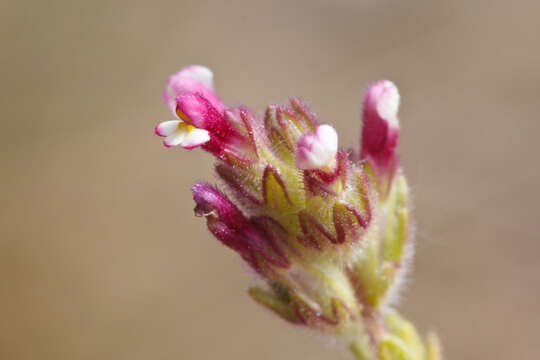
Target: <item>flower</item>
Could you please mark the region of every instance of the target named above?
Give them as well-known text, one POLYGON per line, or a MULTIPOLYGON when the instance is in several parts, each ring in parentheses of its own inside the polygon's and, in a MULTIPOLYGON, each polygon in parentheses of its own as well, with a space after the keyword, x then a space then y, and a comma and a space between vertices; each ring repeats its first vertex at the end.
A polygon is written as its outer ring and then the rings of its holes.
POLYGON ((259 303, 270 309, 287 321, 342 336, 351 341, 351 349, 358 359, 382 359, 438 360, 424 357, 424 349, 436 355, 434 339, 423 344, 413 326, 393 311, 393 303, 411 261, 413 243, 407 184, 396 153, 399 130, 397 115, 400 98, 396 85, 386 80, 376 82, 368 88, 364 102, 362 140, 360 154, 339 148, 337 132, 329 125, 320 125, 317 118, 302 101, 292 98, 289 106, 269 105, 262 120, 246 107, 229 107, 215 94, 212 71, 204 67, 192 64, 169 78, 164 100, 179 119, 160 123, 155 129, 156 135, 165 136, 164 145, 191 148, 199 146, 216 157, 216 172, 229 196, 215 186, 205 183, 196 183, 192 188, 196 216, 205 218, 208 229, 219 241, 236 252, 258 275, 265 285, 251 288, 248 293, 259 303))
POLYGON ((199 94, 207 99, 211 99, 214 105, 220 107, 224 106, 213 90, 213 74, 211 70, 206 67, 198 65, 191 65, 183 68, 169 78, 167 85, 167 91, 162 94, 164 100, 178 120, 164 121, 155 127, 155 133, 160 136, 165 137, 164 144, 167 147, 180 146, 187 149, 191 149, 203 145, 211 139, 208 131, 194 126, 186 117, 182 112, 180 117, 176 109, 177 105, 177 98, 186 93, 194 93, 199 94))
POLYGON ((227 114, 228 108, 217 95, 214 90, 212 71, 204 66, 193 65, 182 68, 168 79, 166 92, 161 93, 164 100, 178 120, 162 122, 155 127, 155 134, 166 137, 163 145, 170 147, 179 145, 187 149, 202 146, 208 151, 220 158, 225 157, 227 152, 234 152, 234 146, 243 146, 245 140, 225 117, 231 117, 231 114, 227 114))

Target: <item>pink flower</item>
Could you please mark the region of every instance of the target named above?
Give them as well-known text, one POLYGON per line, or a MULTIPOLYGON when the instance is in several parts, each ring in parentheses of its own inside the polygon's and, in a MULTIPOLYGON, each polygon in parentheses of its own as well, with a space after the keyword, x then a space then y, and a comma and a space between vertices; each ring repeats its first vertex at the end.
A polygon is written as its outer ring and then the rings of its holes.
POLYGON ((167 91, 162 94, 165 101, 178 120, 166 121, 159 124, 155 127, 155 134, 165 137, 164 146, 170 147, 179 145, 184 148, 191 149, 195 147, 202 146, 208 151, 219 157, 223 157, 228 148, 231 152, 234 146, 245 142, 245 138, 239 134, 225 118, 228 108, 214 92, 213 75, 210 69, 199 65, 191 65, 181 69, 168 79, 167 91))
POLYGON ((162 122, 155 127, 155 133, 160 136, 165 137, 164 144, 167 147, 180 146, 187 149, 190 149, 204 144, 210 140, 210 136, 208 131, 200 128, 180 118, 177 114, 177 98, 185 94, 199 94, 207 99, 211 99, 215 106, 224 107, 223 103, 219 99, 215 94, 213 88, 213 75, 210 69, 203 66, 195 65, 191 65, 183 68, 169 78, 167 86, 167 91, 163 93, 163 98, 173 113, 179 119, 162 122))

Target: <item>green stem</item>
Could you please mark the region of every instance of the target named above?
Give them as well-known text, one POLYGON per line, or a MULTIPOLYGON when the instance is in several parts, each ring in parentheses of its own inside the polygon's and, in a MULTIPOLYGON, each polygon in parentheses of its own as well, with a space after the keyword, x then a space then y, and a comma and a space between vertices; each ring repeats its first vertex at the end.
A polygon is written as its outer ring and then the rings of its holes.
POLYGON ((350 343, 350 349, 356 360, 370 360, 374 359, 373 352, 368 340, 363 336, 350 343))

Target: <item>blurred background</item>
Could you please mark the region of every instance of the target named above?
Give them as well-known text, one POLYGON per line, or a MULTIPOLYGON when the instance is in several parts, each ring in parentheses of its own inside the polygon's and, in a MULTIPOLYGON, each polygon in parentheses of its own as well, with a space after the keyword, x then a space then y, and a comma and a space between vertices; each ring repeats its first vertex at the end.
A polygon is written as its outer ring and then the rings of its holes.
POLYGON ((342 145, 358 145, 361 96, 370 82, 387 77, 398 85, 402 94, 400 154, 414 194, 418 230, 416 263, 399 309, 423 331, 436 330, 442 339, 447 359, 532 359, 537 351, 540 295, 539 228, 540 85, 539 2, 320 0, 298 1, 9 1, 0 3, 1 140, 0 359, 349 359, 347 352, 332 345, 329 340, 283 322, 253 302, 245 292, 253 277, 237 256, 208 235, 204 222, 192 215, 193 204, 189 188, 196 180, 213 179, 211 156, 199 150, 165 149, 153 132, 154 124, 172 117, 159 97, 168 76, 186 64, 205 64, 214 70, 217 90, 229 104, 246 104, 261 112, 268 102, 284 103, 290 95, 305 98, 323 121, 336 125, 342 145))

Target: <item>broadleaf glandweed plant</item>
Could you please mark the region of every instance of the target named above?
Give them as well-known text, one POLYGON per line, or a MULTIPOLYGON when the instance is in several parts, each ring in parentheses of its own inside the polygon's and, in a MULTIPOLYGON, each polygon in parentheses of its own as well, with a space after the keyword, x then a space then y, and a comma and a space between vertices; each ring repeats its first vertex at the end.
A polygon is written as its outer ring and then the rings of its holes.
POLYGON ((400 167, 396 149, 400 131, 397 115, 400 99, 396 86, 386 79, 369 85, 364 102, 361 147, 359 152, 339 148, 337 132, 329 125, 322 124, 300 99, 291 98, 289 107, 269 105, 262 120, 246 107, 229 107, 215 94, 212 73, 208 68, 196 65, 183 68, 169 79, 164 99, 177 119, 163 122, 155 127, 156 134, 165 137, 164 146, 189 149, 200 147, 217 157, 215 170, 230 197, 209 183, 197 183, 192 187, 196 216, 204 217, 211 233, 225 245, 236 251, 264 282, 265 286, 250 288, 249 293, 253 299, 290 323, 309 327, 345 339, 356 359, 407 360, 438 360, 442 358, 436 335, 429 335, 423 340, 412 324, 397 313, 392 305, 413 258, 413 236, 407 183, 400 167))

